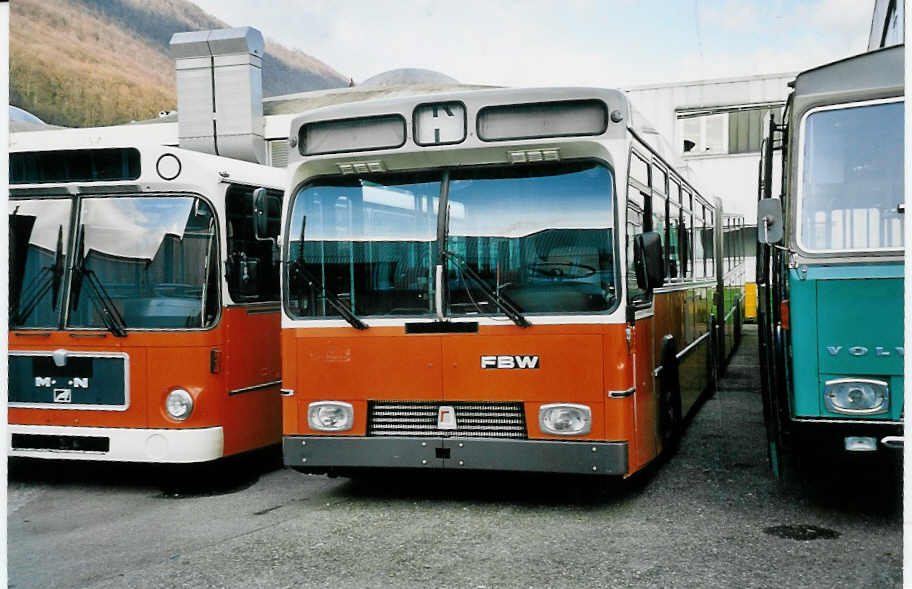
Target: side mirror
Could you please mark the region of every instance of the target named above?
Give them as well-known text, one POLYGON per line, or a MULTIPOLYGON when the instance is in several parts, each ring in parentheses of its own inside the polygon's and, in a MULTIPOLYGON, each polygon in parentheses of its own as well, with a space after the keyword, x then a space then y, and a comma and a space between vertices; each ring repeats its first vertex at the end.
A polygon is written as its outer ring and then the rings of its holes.
POLYGON ((253 215, 253 232, 256 239, 268 239, 268 209, 267 194, 265 188, 257 188, 252 192, 253 215))
POLYGON ((758 242, 764 244, 775 244, 781 242, 783 238, 784 229, 782 208, 780 199, 768 198, 758 200, 757 227, 757 234, 758 242))
POLYGON ((664 281, 663 258, 663 252, 660 233, 656 232, 645 232, 634 237, 634 258, 637 283, 639 288, 650 291, 662 285, 664 281))

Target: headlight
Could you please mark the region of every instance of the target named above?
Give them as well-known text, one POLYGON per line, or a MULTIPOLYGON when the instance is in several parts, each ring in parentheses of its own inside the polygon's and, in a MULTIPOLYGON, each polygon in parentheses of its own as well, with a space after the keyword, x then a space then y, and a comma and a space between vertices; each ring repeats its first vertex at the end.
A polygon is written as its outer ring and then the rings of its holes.
POLYGON ((193 400, 191 396, 186 390, 180 389, 175 389, 168 394, 165 401, 165 409, 169 416, 177 420, 184 420, 189 417, 193 409, 193 400))
POLYGON ((828 411, 852 415, 868 415, 886 413, 889 408, 889 391, 888 384, 884 381, 865 379, 839 379, 825 382, 824 397, 825 405, 828 411))
POLYGON ((331 432, 343 431, 351 429, 353 425, 353 408, 351 404, 345 402, 331 401, 321 401, 308 404, 308 422, 311 429, 322 431, 333 431, 331 432))
POLYGON ((539 411, 539 424, 541 431, 554 435, 583 435, 589 433, 591 429, 591 411, 588 406, 576 404, 549 404, 541 407, 539 411))

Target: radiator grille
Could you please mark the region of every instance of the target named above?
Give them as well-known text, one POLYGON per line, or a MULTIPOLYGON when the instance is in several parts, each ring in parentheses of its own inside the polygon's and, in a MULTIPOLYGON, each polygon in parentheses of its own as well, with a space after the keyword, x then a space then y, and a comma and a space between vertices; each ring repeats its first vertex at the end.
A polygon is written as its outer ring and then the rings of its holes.
POLYGON ((419 402, 411 401, 369 401, 367 431, 368 436, 390 436, 527 439, 527 433, 522 402, 468 402, 434 401, 419 402), (457 428, 453 430, 442 430, 437 428, 438 411, 441 406, 452 406, 456 415, 457 428))

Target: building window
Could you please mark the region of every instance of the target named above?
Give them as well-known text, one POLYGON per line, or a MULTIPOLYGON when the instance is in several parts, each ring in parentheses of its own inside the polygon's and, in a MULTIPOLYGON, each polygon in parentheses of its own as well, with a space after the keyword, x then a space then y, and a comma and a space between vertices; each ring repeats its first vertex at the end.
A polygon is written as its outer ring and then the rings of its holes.
POLYGON ((745 110, 729 113, 728 136, 729 154, 760 152, 762 140, 767 131, 771 111, 777 123, 781 123, 782 109, 778 107, 774 108, 764 108, 745 110))
POLYGON ((777 122, 781 122, 782 106, 764 106, 755 108, 724 109, 720 112, 679 112, 678 116, 682 141, 682 150, 685 155, 708 155, 754 153, 759 151, 768 123, 769 113, 773 112, 777 122))
POLYGON ((727 116, 723 114, 709 114, 711 115, 693 116, 681 119, 682 123, 683 150, 686 154, 693 155, 722 154, 727 153, 727 116))

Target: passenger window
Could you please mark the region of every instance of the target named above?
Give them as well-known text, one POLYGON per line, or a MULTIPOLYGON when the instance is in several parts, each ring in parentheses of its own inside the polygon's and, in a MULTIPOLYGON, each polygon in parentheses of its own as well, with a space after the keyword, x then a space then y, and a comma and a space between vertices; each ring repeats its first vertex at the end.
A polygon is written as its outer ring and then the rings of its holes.
MULTIPOLYGON (((666 227, 667 204, 665 198, 655 194, 653 198, 652 215, 652 231, 658 232, 661 237, 663 247, 663 251, 667 250, 668 238, 666 227)), ((666 256, 665 274, 666 278, 669 277, 669 270, 666 256)))
POLYGON ((705 258, 706 264, 706 277, 715 278, 715 268, 714 231, 714 222, 712 209, 704 207, 704 222, 703 247, 706 254, 705 258))
POLYGON ((253 193, 256 187, 231 184, 226 193, 227 250, 226 273, 229 293, 235 302, 279 301, 279 266, 277 240, 280 228, 282 193, 276 190, 267 190, 265 199, 266 229, 265 235, 255 233, 253 193))
POLYGON ((668 206, 668 223, 666 228, 667 244, 666 252, 667 262, 667 278, 676 279, 681 275, 680 258, 681 245, 680 241, 681 235, 681 229, 680 225, 681 215, 679 205, 669 201, 668 206))
POLYGON ((649 186, 649 167, 647 163, 633 152, 630 159, 630 166, 629 177, 634 180, 638 181, 642 186, 647 187, 649 186))
POLYGON ((651 300, 651 291, 646 291, 638 286, 636 274, 634 243, 634 238, 644 231, 644 212, 632 198, 627 204, 626 249, 627 269, 626 273, 628 300, 628 304, 634 307, 641 307, 648 304, 651 300))

